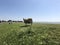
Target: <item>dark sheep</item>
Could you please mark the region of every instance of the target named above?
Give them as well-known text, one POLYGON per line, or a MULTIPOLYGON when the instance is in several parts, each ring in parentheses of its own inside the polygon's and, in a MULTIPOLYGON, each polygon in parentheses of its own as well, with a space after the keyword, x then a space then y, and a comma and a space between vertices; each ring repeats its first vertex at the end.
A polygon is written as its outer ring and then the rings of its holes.
POLYGON ((24 23, 27 24, 31 24, 32 26, 32 18, 25 19, 23 18, 24 23))

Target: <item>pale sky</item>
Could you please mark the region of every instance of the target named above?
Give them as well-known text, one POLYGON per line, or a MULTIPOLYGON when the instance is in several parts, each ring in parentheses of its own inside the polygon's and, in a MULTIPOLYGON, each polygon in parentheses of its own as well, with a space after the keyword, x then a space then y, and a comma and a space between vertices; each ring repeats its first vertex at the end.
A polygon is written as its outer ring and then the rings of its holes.
POLYGON ((0 0, 0 20, 10 20, 8 19, 15 20, 23 20, 23 18, 32 18, 34 20, 32 21, 41 22, 60 22, 60 0, 0 0))

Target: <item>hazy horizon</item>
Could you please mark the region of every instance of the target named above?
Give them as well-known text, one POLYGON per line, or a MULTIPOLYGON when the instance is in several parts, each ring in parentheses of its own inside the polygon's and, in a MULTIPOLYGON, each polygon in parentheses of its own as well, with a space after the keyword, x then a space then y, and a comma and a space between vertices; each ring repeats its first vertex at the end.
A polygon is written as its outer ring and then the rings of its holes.
POLYGON ((60 22, 60 0, 0 0, 0 20, 23 20, 23 18, 32 18, 34 22, 60 22))

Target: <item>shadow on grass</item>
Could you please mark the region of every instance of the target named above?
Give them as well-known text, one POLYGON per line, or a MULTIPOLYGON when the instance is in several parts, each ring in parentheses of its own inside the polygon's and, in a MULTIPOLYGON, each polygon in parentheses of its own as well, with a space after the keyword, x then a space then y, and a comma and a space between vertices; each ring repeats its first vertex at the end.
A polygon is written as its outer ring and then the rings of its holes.
POLYGON ((24 26, 19 26, 22 27, 30 27, 32 25, 22 25, 24 26))

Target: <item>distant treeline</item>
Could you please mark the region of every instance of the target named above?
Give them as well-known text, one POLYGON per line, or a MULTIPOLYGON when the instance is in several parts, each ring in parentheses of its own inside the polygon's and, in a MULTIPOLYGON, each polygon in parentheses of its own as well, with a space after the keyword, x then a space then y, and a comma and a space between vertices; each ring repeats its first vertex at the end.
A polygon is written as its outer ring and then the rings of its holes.
POLYGON ((4 20, 0 20, 0 24, 2 22, 24 22, 22 21, 18 21, 8 20, 9 21, 4 20))

